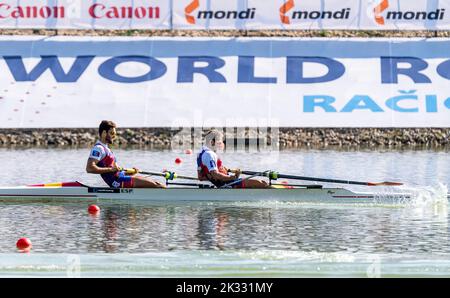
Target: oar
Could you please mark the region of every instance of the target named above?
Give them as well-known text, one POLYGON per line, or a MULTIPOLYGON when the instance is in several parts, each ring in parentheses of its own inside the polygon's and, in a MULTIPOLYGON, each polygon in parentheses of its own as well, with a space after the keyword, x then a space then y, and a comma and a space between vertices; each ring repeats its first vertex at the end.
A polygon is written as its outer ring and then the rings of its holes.
MULTIPOLYGON (((302 180, 309 181, 328 182, 330 183, 349 184, 369 186, 399 186, 404 184, 402 183, 385 181, 387 182, 366 182, 346 180, 331 179, 321 178, 310 177, 291 175, 281 174, 272 171, 268 173, 264 172, 266 174, 260 176, 268 177, 269 178, 275 180, 279 178, 290 179, 302 180)), ((258 172, 250 171, 243 171, 240 173, 247 175, 253 175, 258 174, 258 172)))
POLYGON ((174 172, 169 172, 169 171, 162 173, 156 172, 140 171, 139 173, 146 175, 158 176, 163 177, 167 180, 181 179, 192 180, 198 181, 198 178, 186 176, 179 175, 174 172))
POLYGON ((242 179, 237 179, 237 180, 221 186, 221 187, 218 188, 226 188, 234 185, 239 183, 243 181, 245 181, 257 176, 264 176, 271 171, 269 170, 262 172, 255 172, 252 174, 245 174, 248 175, 252 175, 242 179))

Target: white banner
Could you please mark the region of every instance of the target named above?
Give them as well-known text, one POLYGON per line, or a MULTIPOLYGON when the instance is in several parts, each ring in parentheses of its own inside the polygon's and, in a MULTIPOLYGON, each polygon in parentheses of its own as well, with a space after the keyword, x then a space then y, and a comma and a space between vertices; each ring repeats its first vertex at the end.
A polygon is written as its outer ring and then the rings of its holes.
POLYGON ((224 1, 210 0, 178 0, 173 2, 173 28, 178 29, 251 29, 255 30, 270 29, 295 29, 312 30, 316 29, 373 30, 450 30, 450 0, 444 0, 394 0, 328 0, 324 1, 312 0, 275 0, 271 1, 251 0, 224 1))
POLYGON ((122 127, 274 126, 291 127, 450 127, 450 39, 337 39, 252 38, 150 38, 34 37, 0 37, 0 128, 39 127, 96 127, 102 119, 112 119, 122 127))
POLYGON ((166 0, 19 0, 0 0, 0 28, 26 28, 59 29, 170 29, 171 14, 170 1, 166 0))
POLYGON ((450 0, 333 0, 320 1, 315 0, 198 0, 21 0, 0 0, 0 28, 38 28, 61 29, 228 29, 250 29, 254 30, 275 29, 327 29, 370 30, 450 30, 450 0))

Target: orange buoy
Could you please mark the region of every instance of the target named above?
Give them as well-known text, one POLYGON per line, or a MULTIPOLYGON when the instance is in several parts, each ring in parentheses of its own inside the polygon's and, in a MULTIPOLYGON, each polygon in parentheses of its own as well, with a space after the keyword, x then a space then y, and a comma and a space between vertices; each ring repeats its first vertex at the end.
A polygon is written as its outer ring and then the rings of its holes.
POLYGON ((16 246, 20 251, 27 252, 31 250, 32 246, 32 245, 31 241, 27 238, 23 237, 25 238, 21 238, 17 241, 16 246))
POLYGON ((175 159, 175 163, 177 164, 181 164, 182 163, 182 159, 178 157, 178 158, 175 159))
POLYGON ((90 214, 94 215, 100 212, 100 208, 96 205, 90 205, 88 208, 89 215, 90 214))
POLYGON ((189 155, 193 153, 194 152, 190 149, 186 149, 185 151, 186 152, 184 153, 189 155))

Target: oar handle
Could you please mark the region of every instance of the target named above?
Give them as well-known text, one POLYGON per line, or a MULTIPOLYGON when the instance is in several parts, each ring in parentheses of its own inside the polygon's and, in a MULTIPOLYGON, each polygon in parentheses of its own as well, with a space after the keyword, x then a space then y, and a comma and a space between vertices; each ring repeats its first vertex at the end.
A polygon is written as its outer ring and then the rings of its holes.
POLYGON ((148 175, 158 176, 163 177, 167 180, 181 179, 192 180, 198 181, 198 178, 186 176, 178 175, 177 173, 168 171, 163 173, 157 172, 140 171, 141 174, 148 175))
POLYGON ((241 171, 241 174, 248 175, 260 176, 269 178, 273 180, 278 180, 276 179, 280 178, 278 173, 274 171, 266 171, 262 172, 250 171, 241 171))

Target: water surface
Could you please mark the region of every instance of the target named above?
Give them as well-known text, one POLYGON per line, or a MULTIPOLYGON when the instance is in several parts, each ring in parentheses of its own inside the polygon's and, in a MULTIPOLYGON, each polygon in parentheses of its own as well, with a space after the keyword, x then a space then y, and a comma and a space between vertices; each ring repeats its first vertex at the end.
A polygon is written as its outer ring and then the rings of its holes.
MULTIPOLYGON (((450 252, 447 201, 439 197, 450 183, 450 158, 447 152, 421 151, 358 151, 305 150, 274 153, 257 153, 231 152, 223 154, 224 161, 231 167, 253 170, 272 169, 287 173, 330 178, 376 181, 393 180, 405 182, 406 188, 425 193, 421 200, 398 204, 363 204, 268 202, 243 202, 123 203, 119 204, 100 202, 101 211, 98 216, 89 216, 86 203, 0 203, 0 276, 65 276, 69 275, 92 276, 244 276, 286 277, 307 276, 450 276, 450 252), (29 237, 33 243, 33 250, 28 254, 18 253, 14 245, 19 237, 29 237)), ((49 182, 78 180, 91 185, 104 185, 100 178, 84 172, 88 149, 26 149, 14 150, 0 149, 0 163, 3 167, 2 184, 7 186, 49 182)), ((153 171, 168 169, 187 175, 195 175, 195 156, 174 152, 156 152, 140 150, 115 150, 120 164, 153 171), (184 158, 181 166, 174 163, 175 157, 184 158)))

